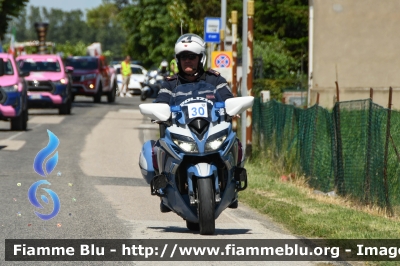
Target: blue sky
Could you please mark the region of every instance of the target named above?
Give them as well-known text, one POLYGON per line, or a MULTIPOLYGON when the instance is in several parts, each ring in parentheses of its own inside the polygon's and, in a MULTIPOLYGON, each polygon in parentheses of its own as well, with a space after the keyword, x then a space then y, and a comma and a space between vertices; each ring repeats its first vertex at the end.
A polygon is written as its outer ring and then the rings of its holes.
POLYGON ((82 11, 86 11, 86 9, 90 9, 98 6, 102 4, 102 0, 30 0, 28 4, 27 3, 28 9, 29 10, 30 5, 42 7, 46 7, 47 9, 56 8, 61 9, 65 11, 69 11, 77 9, 81 9, 82 11))

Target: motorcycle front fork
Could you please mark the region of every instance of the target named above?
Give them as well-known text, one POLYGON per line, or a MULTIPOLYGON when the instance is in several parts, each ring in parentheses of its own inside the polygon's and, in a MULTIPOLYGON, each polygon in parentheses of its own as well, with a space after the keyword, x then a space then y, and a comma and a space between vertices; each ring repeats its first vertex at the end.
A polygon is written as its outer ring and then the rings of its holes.
MULTIPOLYGON (((188 191, 190 203, 190 205, 194 206, 195 205, 199 202, 198 201, 195 196, 193 182, 193 177, 194 173, 188 173, 188 177, 187 181, 188 185, 188 191)), ((215 194, 214 192, 215 198, 215 203, 219 203, 221 200, 219 184, 219 181, 217 171, 214 171, 214 177, 215 179, 214 184, 214 188, 215 194)))

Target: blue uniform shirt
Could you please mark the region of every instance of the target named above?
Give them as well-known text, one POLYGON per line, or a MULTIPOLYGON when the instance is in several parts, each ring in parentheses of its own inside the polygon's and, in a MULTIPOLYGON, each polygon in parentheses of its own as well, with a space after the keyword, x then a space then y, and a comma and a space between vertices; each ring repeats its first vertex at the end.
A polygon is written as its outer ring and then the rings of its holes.
POLYGON ((182 96, 186 96, 188 98, 192 96, 192 91, 180 92, 177 96, 175 90, 179 85, 184 84, 191 83, 195 83, 203 81, 207 83, 212 85, 216 89, 210 90, 210 86, 204 86, 204 92, 201 87, 200 91, 195 92, 195 94, 202 94, 206 98, 213 101, 224 101, 229 98, 234 98, 227 83, 226 79, 221 76, 217 71, 210 69, 201 74, 198 79, 192 82, 187 80, 182 77, 178 75, 174 75, 165 79, 161 86, 158 96, 154 102, 159 103, 166 103, 171 105, 171 103, 175 102, 177 97, 181 98, 178 102, 182 102, 182 96))

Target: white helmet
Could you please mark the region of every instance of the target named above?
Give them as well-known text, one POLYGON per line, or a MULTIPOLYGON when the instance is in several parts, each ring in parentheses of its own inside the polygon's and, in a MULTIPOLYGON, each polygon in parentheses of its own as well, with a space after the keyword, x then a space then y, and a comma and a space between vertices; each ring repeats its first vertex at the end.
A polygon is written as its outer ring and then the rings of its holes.
POLYGON ((195 34, 188 33, 181 36, 177 41, 175 45, 175 54, 177 61, 179 67, 179 54, 186 51, 194 53, 200 55, 200 65, 205 66, 206 60, 206 52, 205 43, 203 39, 199 36, 195 34))
POLYGON ((168 67, 168 62, 165 60, 162 61, 160 66, 163 67, 168 67))

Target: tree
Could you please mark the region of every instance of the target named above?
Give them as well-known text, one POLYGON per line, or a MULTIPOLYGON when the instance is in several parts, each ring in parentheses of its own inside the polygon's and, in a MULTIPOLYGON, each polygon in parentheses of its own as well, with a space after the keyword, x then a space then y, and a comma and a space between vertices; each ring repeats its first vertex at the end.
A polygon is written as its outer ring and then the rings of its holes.
POLYGON ((0 39, 2 40, 9 27, 9 24, 12 19, 18 17, 19 13, 25 6, 28 1, 29 0, 11 0, 13 1, 5 0, 0 0, 0 39))
POLYGON ((179 25, 182 23, 183 27, 183 33, 194 33, 202 36, 204 32, 204 17, 219 17, 221 8, 220 0, 208 0, 206 3, 202 0, 174 0, 167 7, 170 15, 174 20, 175 23, 179 25))
POLYGON ((308 0, 269 0, 267 1, 255 1, 254 32, 255 39, 262 41, 270 41, 277 37, 285 42, 285 46, 290 52, 292 56, 298 60, 300 60, 303 55, 307 53, 308 47, 308 0))
POLYGON ((126 42, 127 35, 122 27, 121 23, 117 20, 117 16, 120 11, 117 6, 118 5, 103 0, 103 4, 95 8, 91 9, 87 11, 87 24, 90 29, 94 30, 94 39, 102 44, 102 48, 107 54, 112 55, 122 56, 123 52, 123 46, 126 42))
MULTIPOLYGON (((114 2, 119 11, 123 9, 125 7, 129 5, 129 0, 114 0, 114 2)), ((103 1, 104 3, 104 0, 103 1)))
POLYGON ((67 41, 63 44, 57 44, 56 47, 57 52, 62 52, 65 58, 66 57, 71 55, 78 56, 82 56, 86 55, 87 49, 88 44, 85 43, 81 41, 76 42, 78 43, 73 44, 68 41, 67 41))
MULTIPOLYGON (((26 40, 37 40, 37 34, 34 25, 37 22, 41 22, 43 21, 39 7, 30 6, 30 10, 28 18, 28 29, 26 37, 26 40)), ((22 41, 24 40, 20 40, 18 41, 22 41)))
POLYGON ((171 2, 168 0, 140 0, 137 4, 126 7, 119 13, 118 17, 128 35, 128 38, 125 52, 131 55, 132 58, 142 61, 146 66, 150 66, 154 64, 158 65, 164 58, 171 59, 173 55, 174 45, 180 34, 179 24, 177 24, 168 11, 167 5, 171 2))
POLYGON ((25 8, 21 10, 18 17, 13 19, 13 25, 15 25, 16 35, 15 37, 17 41, 22 40, 24 40, 28 30, 27 29, 27 15, 26 8, 25 8))

